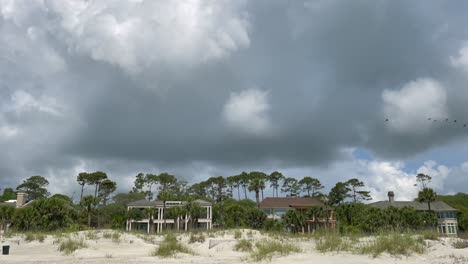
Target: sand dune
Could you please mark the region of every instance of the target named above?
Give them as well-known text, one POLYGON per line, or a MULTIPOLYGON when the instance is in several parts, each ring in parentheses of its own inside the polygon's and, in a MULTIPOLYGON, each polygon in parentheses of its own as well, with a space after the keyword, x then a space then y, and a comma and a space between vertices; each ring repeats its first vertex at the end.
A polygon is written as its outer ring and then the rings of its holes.
MULTIPOLYGON (((247 253, 234 251, 233 247, 237 242, 232 231, 219 232, 214 234, 207 234, 205 242, 188 243, 189 239, 189 234, 182 234, 178 237, 181 242, 191 248, 196 255, 184 254, 179 254, 172 258, 163 258, 151 256, 151 252, 156 249, 163 238, 159 236, 147 236, 134 234, 122 233, 119 239, 104 238, 104 233, 108 235, 115 231, 107 230, 101 230, 91 233, 97 237, 90 239, 87 232, 81 232, 71 235, 75 238, 84 240, 88 247, 79 249, 70 255, 66 255, 58 251, 58 238, 54 236, 47 236, 43 242, 34 241, 30 242, 25 241, 24 236, 16 236, 8 239, 2 244, 10 246, 10 256, 0 255, 0 263, 4 264, 17 263, 66 263, 164 263, 221 263, 225 264, 245 262, 252 262, 247 257, 247 253)), ((455 264, 468 263, 468 249, 456 249, 451 246, 450 239, 446 238, 437 241, 427 241, 428 245, 427 253, 420 255, 416 254, 408 257, 396 257, 385 255, 374 258, 369 256, 349 253, 320 253, 315 250, 315 240, 290 240, 289 242, 297 245, 302 249, 302 253, 295 253, 282 257, 273 257, 270 263, 286 263, 291 264, 310 263, 333 264, 331 263, 348 264, 377 263, 389 264, 394 263, 427 263, 442 264, 451 263, 455 264)), ((268 239, 268 237, 255 231, 242 230, 243 237, 253 242, 268 239)))

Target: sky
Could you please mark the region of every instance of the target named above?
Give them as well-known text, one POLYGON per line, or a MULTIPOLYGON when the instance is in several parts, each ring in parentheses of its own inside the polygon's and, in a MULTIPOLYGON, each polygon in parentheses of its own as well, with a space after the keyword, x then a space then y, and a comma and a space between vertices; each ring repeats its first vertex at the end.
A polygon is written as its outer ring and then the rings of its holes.
POLYGON ((365 183, 375 201, 385 199, 388 191, 394 191, 396 200, 413 199, 417 193, 415 174, 424 173, 433 177, 431 185, 440 195, 468 191, 468 127, 462 127, 468 120, 468 1, 383 0, 367 1, 303 0, 286 1, 280 0, 156 0, 0 0, 0 188, 14 187, 30 176, 41 175, 49 179, 51 192, 77 196, 79 187, 75 180, 79 172, 102 170, 117 182, 120 192, 130 191, 136 174, 169 172, 190 183, 221 175, 228 176, 255 170, 270 172, 278 170, 288 177, 300 178, 308 176, 320 179, 328 191, 337 182, 357 177, 365 183))

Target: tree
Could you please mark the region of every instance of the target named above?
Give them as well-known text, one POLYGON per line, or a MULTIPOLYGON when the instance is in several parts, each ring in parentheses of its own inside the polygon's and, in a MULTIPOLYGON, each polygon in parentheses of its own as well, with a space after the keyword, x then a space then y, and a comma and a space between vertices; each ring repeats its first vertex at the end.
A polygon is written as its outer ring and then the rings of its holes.
POLYGON ((77 181, 80 186, 81 186, 80 201, 81 202, 83 197, 84 187, 89 181, 89 174, 85 172, 81 172, 77 177, 77 181))
POLYGON ((345 184, 350 187, 350 191, 353 193, 350 195, 353 199, 354 203, 355 203, 362 200, 371 200, 370 193, 369 191, 361 191, 357 189, 365 186, 363 182, 355 178, 352 179, 348 180, 345 184))
POLYGON ((290 197, 298 196, 300 192, 300 185, 299 185, 297 180, 293 178, 287 178, 285 179, 284 179, 281 191, 289 194, 290 197))
POLYGON ((135 201, 145 199, 145 195, 143 193, 139 192, 131 192, 127 193, 119 193, 117 194, 112 198, 115 203, 123 205, 126 207, 127 204, 133 201, 135 201))
POLYGON ((261 229, 264 227, 267 216, 262 210, 255 208, 253 208, 248 210, 246 214, 245 221, 248 226, 253 229, 261 229))
POLYGON ((12 200, 16 199, 16 194, 13 190, 12 188, 5 188, 1 197, 0 195, 0 202, 5 201, 12 200))
POLYGON ((301 232, 303 228, 305 225, 305 218, 304 214, 296 210, 292 209, 286 212, 283 216, 283 220, 286 224, 291 230, 291 231, 295 233, 297 232, 301 232))
POLYGON ((236 188, 238 189, 238 199, 239 201, 240 197, 238 186, 239 188, 239 183, 236 177, 237 176, 229 176, 226 178, 227 184, 229 187, 230 197, 233 198, 233 189, 236 188))
POLYGON ((349 191, 351 191, 351 190, 346 183, 340 182, 338 182, 330 191, 329 196, 330 202, 331 204, 336 205, 343 203, 345 200, 345 199, 349 197, 349 191))
POLYGON ((99 201, 97 197, 94 197, 90 195, 86 195, 88 196, 84 196, 82 201, 81 204, 85 208, 87 212, 88 222, 88 226, 91 227, 91 217, 93 208, 97 205, 99 201))
POLYGON ((250 179, 259 179, 261 184, 259 185, 262 201, 264 198, 264 193, 265 185, 265 181, 268 180, 268 175, 262 172, 254 171, 249 173, 250 179))
POLYGON ((428 207, 428 212, 431 213, 431 203, 435 202, 437 199, 437 195, 435 191, 433 189, 425 187, 423 190, 418 193, 418 198, 417 198, 419 202, 423 202, 427 203, 428 207))
POLYGON ((106 178, 107 180, 107 174, 104 172, 100 171, 96 171, 96 172, 89 174, 88 179, 89 184, 94 185, 95 185, 95 191, 94 196, 96 199, 100 185, 106 178))
POLYGON ((7 230, 8 223, 9 224, 10 224, 14 214, 15 210, 15 208, 11 206, 7 205, 0 205, 0 230, 7 230))
POLYGON ((268 179, 271 184, 270 183, 270 187, 272 187, 273 191, 273 197, 275 197, 275 190, 276 192, 276 197, 278 197, 278 194, 279 182, 285 178, 281 172, 275 171, 270 174, 268 179))
POLYGON ((309 197, 316 197, 321 193, 317 192, 325 187, 320 183, 320 181, 319 180, 314 178, 309 177, 305 177, 299 181, 299 183, 301 186, 303 191, 307 193, 309 197))
POLYGON ((177 178, 173 175, 166 173, 161 173, 156 177, 156 181, 159 185, 158 188, 159 192, 165 192, 174 191, 177 185, 177 178))
POLYGON ((46 188, 49 184, 48 180, 41 176, 33 176, 23 181, 23 183, 19 185, 16 189, 19 191, 25 192, 31 200, 35 200, 40 198, 44 198, 50 195, 46 188))
POLYGON ((259 176, 258 175, 253 178, 251 178, 248 189, 250 191, 254 191, 255 193, 256 200, 257 206, 258 207, 260 202, 259 197, 260 190, 264 188, 265 186, 263 179, 259 176))
POLYGON ((166 217, 167 219, 166 212, 166 203, 170 198, 170 193, 167 191, 160 191, 157 198, 163 202, 163 221, 164 219, 163 225, 165 229, 166 227, 166 217))
POLYGON ((421 190, 425 189, 431 181, 432 179, 432 177, 428 175, 422 174, 424 173, 420 173, 415 177, 417 178, 416 180, 421 186, 421 190))
POLYGON ((108 200, 109 200, 111 194, 117 189, 117 183, 108 179, 107 179, 101 182, 98 192, 98 196, 104 206, 106 205, 108 200))
POLYGON ((248 173, 244 172, 242 172, 239 176, 239 182, 242 187, 244 191, 245 199, 247 199, 247 188, 249 184, 249 177, 248 173))

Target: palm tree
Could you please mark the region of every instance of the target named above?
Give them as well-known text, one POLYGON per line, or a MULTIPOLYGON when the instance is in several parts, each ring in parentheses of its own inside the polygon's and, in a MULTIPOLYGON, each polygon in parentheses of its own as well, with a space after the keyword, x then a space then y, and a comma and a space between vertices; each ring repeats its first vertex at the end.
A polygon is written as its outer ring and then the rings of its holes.
POLYGON ((431 203, 436 201, 437 200, 437 196, 436 192, 432 189, 427 187, 424 187, 418 194, 418 198, 417 198, 419 202, 426 202, 428 206, 428 212, 431 213, 431 203))
POLYGON ((149 219, 148 223, 149 227, 149 233, 152 233, 153 231, 153 218, 156 212, 156 208, 150 207, 152 208, 146 208, 145 210, 145 214, 148 218, 149 219))
POLYGON ((240 176, 239 174, 240 181, 239 179, 240 184, 243 188, 245 197, 246 200, 247 198, 247 188, 249 184, 249 174, 245 172, 242 172, 240 176))
POLYGON ((176 226, 177 232, 180 228, 180 220, 185 214, 186 216, 186 211, 184 207, 180 206, 173 206, 175 207, 171 207, 169 212, 171 216, 176 222, 176 226))
POLYGON ((92 209, 97 205, 98 201, 98 199, 97 198, 90 195, 88 195, 82 198, 84 199, 81 201, 81 205, 85 207, 87 212, 88 218, 88 226, 91 227, 91 221, 92 209))
POLYGON ((257 206, 258 207, 260 202, 259 198, 259 194, 261 189, 265 188, 265 184, 262 178, 258 177, 256 177, 252 179, 251 180, 248 187, 249 192, 250 191, 254 191, 255 193, 256 200, 257 206))
POLYGON ((165 229, 166 227, 166 203, 170 198, 170 193, 167 191, 160 191, 158 195, 158 200, 161 200, 163 203, 163 216, 162 214, 163 220, 163 225, 165 229))

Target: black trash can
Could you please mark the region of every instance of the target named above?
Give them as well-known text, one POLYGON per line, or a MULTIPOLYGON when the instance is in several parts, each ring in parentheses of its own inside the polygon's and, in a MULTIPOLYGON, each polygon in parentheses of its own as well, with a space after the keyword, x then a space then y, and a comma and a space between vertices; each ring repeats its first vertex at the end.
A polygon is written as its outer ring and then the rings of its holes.
POLYGON ((9 255, 9 251, 10 247, 9 245, 4 245, 2 248, 2 255, 9 255))

